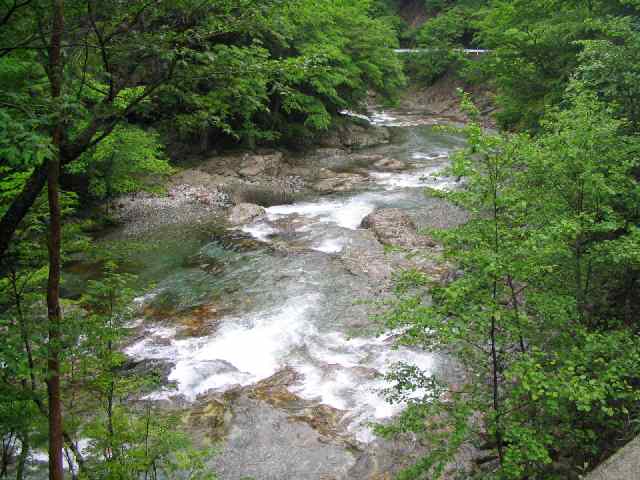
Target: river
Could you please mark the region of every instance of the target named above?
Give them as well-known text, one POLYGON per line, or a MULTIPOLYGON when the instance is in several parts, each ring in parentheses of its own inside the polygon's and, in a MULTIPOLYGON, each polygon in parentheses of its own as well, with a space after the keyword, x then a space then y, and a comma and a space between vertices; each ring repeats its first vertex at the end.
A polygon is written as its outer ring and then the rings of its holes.
POLYGON ((138 361, 150 360, 168 363, 168 385, 151 394, 150 399, 203 411, 205 404, 225 398, 223 444, 213 463, 222 480, 237 480, 248 477, 258 480, 370 478, 394 470, 394 455, 412 446, 401 447, 375 437, 370 422, 384 422, 398 413, 402 406, 387 403, 380 391, 388 386, 383 376, 399 361, 414 364, 429 373, 439 369, 439 359, 429 353, 394 345, 394 332, 385 333, 370 319, 387 288, 380 279, 389 277, 385 251, 368 230, 359 228, 364 217, 379 208, 401 208, 420 226, 446 226, 461 214, 424 194, 424 187, 447 189, 456 185, 451 178, 433 176, 448 165, 450 153, 464 144, 459 136, 433 128, 437 120, 406 112, 372 113, 372 123, 393 128, 393 144, 370 149, 376 153, 405 162, 410 168, 398 172, 368 167, 368 181, 346 193, 307 197, 295 203, 268 207, 266 216, 231 232, 213 234, 208 225, 162 228, 152 234, 152 247, 140 261, 140 277, 155 281, 154 288, 136 301, 148 315, 138 321, 139 337, 127 347, 126 354, 138 361))

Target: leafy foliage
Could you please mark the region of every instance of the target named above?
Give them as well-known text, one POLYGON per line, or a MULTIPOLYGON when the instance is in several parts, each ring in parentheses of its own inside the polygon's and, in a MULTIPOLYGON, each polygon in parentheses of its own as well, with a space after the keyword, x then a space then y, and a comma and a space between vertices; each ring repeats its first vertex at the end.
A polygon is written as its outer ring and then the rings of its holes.
MULTIPOLYGON (((242 142, 252 147, 260 143, 310 138, 317 132, 329 128, 340 109, 357 107, 372 89, 391 98, 404 83, 401 65, 391 49, 398 44, 391 21, 373 18, 371 1, 280 0, 84 1, 49 2, 37 0, 0 4, 0 210, 2 225, 0 260, 0 328, 6 338, 0 350, 1 406, 3 461, 16 455, 16 445, 21 444, 15 475, 23 479, 28 453, 42 446, 48 420, 52 444, 65 441, 68 457, 74 459, 81 478, 211 478, 205 463, 207 453, 193 451, 182 434, 175 432, 176 420, 133 408, 144 379, 125 377, 121 352, 133 279, 119 271, 110 258, 100 258, 101 276, 85 283, 79 293, 77 284, 63 291, 66 317, 58 313, 59 289, 58 228, 60 217, 55 201, 62 196, 64 222, 62 263, 90 249, 84 223, 74 216, 87 195, 107 204, 116 196, 141 190, 159 190, 162 178, 172 171, 165 151, 196 144, 202 152, 217 144, 242 142), (47 214, 41 193, 48 179, 51 214, 47 214), (88 455, 77 447, 79 438, 91 440, 88 455), (48 410, 60 412, 64 402, 65 424, 48 410), (42 303, 48 276, 48 312, 42 303), (62 383, 64 395, 53 394, 54 384, 62 383), (74 191, 58 194, 59 183, 74 191), (62 167, 63 182, 57 180, 58 164, 62 167), (34 414, 28 420, 20 412, 34 414)), ((52 479, 61 476, 60 448, 52 446, 52 479)))
POLYGON ((433 305, 429 306, 403 294, 388 318, 389 326, 405 328, 404 342, 434 351, 450 351, 469 374, 463 384, 450 386, 446 393, 430 384, 434 380, 401 370, 393 378, 400 393, 426 389, 427 394, 412 404, 395 426, 381 429, 384 433, 414 432, 433 447, 432 454, 404 473, 406 479, 439 473, 463 440, 487 445, 496 457, 491 478, 562 478, 595 464, 616 444, 637 432, 630 418, 638 415, 637 373, 640 347, 633 333, 637 327, 632 319, 638 291, 628 283, 640 267, 632 257, 622 256, 616 263, 608 260, 636 241, 638 183, 634 176, 637 159, 637 139, 624 135, 625 125, 591 95, 576 88, 567 110, 551 112, 542 123, 544 132, 535 140, 526 135, 487 135, 474 123, 464 128, 470 145, 454 159, 453 172, 467 178, 467 188, 449 196, 474 214, 472 220, 458 229, 438 233, 451 259, 465 271, 463 276, 444 286, 432 286, 433 305), (621 303, 610 296, 624 296, 621 303), (443 434, 430 438, 434 430, 443 434))
POLYGON ((68 166, 68 172, 85 174, 88 179, 89 192, 96 198, 110 200, 118 195, 157 188, 158 179, 169 174, 172 170, 165 156, 158 134, 143 130, 139 127, 122 125, 116 128, 112 134, 95 147, 93 151, 86 154, 68 166))
POLYGON ((449 71, 458 71, 467 63, 461 50, 470 47, 473 43, 473 38, 476 28, 474 20, 481 8, 486 2, 479 0, 464 0, 456 2, 440 1, 427 2, 427 11, 435 13, 417 31, 415 37, 416 48, 424 50, 418 54, 412 54, 407 60, 407 69, 410 77, 428 85, 433 83, 449 71))
POLYGON ((493 51, 481 67, 489 78, 494 79, 498 92, 497 101, 501 108, 498 118, 504 127, 537 129, 547 106, 559 105, 580 60, 580 54, 586 42, 603 40, 612 35, 617 37, 618 24, 625 15, 633 14, 633 7, 624 1, 598 2, 584 2, 510 1, 494 0, 485 10, 477 24, 479 31, 476 39, 485 47, 493 51))

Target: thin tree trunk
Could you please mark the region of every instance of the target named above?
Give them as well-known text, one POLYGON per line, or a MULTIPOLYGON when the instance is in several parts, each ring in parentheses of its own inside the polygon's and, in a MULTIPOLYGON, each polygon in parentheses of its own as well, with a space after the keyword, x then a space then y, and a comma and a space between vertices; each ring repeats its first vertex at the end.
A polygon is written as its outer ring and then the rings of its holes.
POLYGON ((2 452, 0 466, 0 478, 5 478, 7 473, 8 466, 12 455, 12 445, 14 437, 12 433, 8 433, 5 437, 2 438, 2 452))
MULTIPOLYGON (((497 321, 495 313, 491 317, 491 327, 490 331, 491 343, 492 381, 492 393, 493 407, 495 415, 495 435, 500 465, 503 461, 503 445, 499 391, 499 378, 500 362, 498 357, 497 344, 497 321)), ((493 198, 494 243, 494 253, 499 255, 500 245, 500 240, 498 220, 498 188, 499 177, 497 163, 494 170, 493 198)), ((494 276, 492 296, 494 307, 497 305, 498 295, 498 278, 494 276)))
POLYGON ((48 353, 48 377, 47 382, 49 405, 49 444, 50 480, 59 480, 63 478, 62 459, 63 435, 62 409, 60 381, 60 355, 61 323, 62 319, 59 298, 60 271, 61 229, 59 194, 59 160, 50 161, 48 188, 48 194, 50 214, 49 257, 49 274, 47 290, 47 299, 49 326, 48 353))
POLYGON ((582 247, 580 238, 578 237, 575 242, 574 247, 574 256, 575 264, 574 268, 575 280, 575 292, 578 315, 581 322, 584 320, 584 296, 583 287, 582 264, 582 247))
MULTIPOLYGON (((99 143, 110 134, 118 123, 130 113, 143 101, 148 98, 159 88, 172 78, 177 64, 173 61, 169 66, 167 75, 155 83, 148 86, 145 92, 134 99, 117 115, 111 115, 104 117, 96 115, 89 123, 87 127, 75 136, 72 143, 65 143, 62 145, 61 165, 65 165, 77 158, 86 151, 99 143)), ((14 235, 20 224, 31 208, 47 182, 48 172, 48 162, 35 168, 22 190, 11 203, 9 207, 0 220, 0 260, 5 256, 14 235)), ((64 14, 64 7, 63 0, 52 0, 55 9, 60 5, 60 11, 64 14)), ((108 109, 113 103, 114 97, 108 97, 101 104, 108 109)), ((60 34, 64 27, 64 16, 62 15, 61 29, 60 34)), ((52 31, 52 41, 56 32, 52 31)), ((60 41, 56 49, 60 51, 60 41)), ((50 59, 49 67, 53 66, 50 59)), ((54 51, 53 44, 50 52, 54 51)), ((48 72, 51 76, 51 67, 48 72)))
POLYGON ((503 446, 500 405, 499 400, 499 378, 498 374, 499 370, 499 362, 497 352, 497 337, 496 339, 497 324, 495 315, 492 315, 491 322, 491 347, 492 369, 492 395, 493 407, 495 414, 495 435, 499 460, 502 464, 503 456, 503 446))
POLYGON ((24 432, 20 439, 21 443, 21 451, 17 461, 16 472, 16 480, 23 480, 25 475, 26 465, 30 449, 28 433, 24 432))
MULTIPOLYGON (((48 376, 47 383, 49 406, 49 480, 60 480, 64 479, 63 462, 63 428, 60 368, 60 348, 62 315, 60 305, 61 247, 61 213, 59 188, 61 145, 63 126, 62 119, 58 118, 53 134, 53 143, 56 150, 55 156, 48 164, 48 198, 50 215, 49 250, 49 272, 47 289, 48 325, 48 376)), ((53 20, 49 58, 49 74, 53 101, 61 97, 62 73, 61 42, 64 27, 64 0, 52 0, 53 20)))

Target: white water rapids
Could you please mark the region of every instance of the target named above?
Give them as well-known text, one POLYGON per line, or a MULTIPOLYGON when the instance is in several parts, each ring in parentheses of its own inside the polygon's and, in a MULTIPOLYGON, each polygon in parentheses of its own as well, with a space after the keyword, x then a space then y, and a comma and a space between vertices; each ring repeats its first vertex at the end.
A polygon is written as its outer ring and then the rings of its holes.
MULTIPOLYGON (((387 386, 383 376, 398 362, 411 363, 426 371, 434 369, 434 356, 404 347, 395 348, 392 334, 380 336, 350 336, 349 317, 367 315, 357 304, 362 291, 354 282, 359 282, 337 262, 342 252, 361 241, 362 231, 359 227, 364 217, 379 207, 419 208, 423 200, 422 187, 446 189, 453 184, 451 179, 433 177, 447 164, 448 153, 460 144, 454 139, 424 133, 419 132, 408 140, 400 153, 410 168, 401 172, 371 171, 368 190, 344 195, 333 195, 296 203, 268 208, 266 217, 243 227, 243 231, 266 243, 285 234, 306 247, 303 253, 282 258, 269 254, 248 254, 235 276, 251 269, 252 278, 243 281, 247 288, 233 295, 233 301, 242 308, 223 317, 217 329, 208 335, 191 338, 176 337, 177 330, 170 326, 148 325, 142 339, 128 348, 125 353, 137 359, 161 359, 174 364, 168 379, 176 383, 176 390, 168 389, 153 394, 153 398, 169 398, 180 394, 190 401, 208 391, 223 391, 238 385, 247 386, 267 378, 288 366, 300 374, 301 381, 289 388, 294 394, 345 411, 344 423, 359 441, 368 442, 374 438, 369 423, 386 419, 396 414, 402 406, 389 404, 379 392, 387 386), (287 232, 282 232, 281 221, 297 220, 287 232)), ((372 119, 373 124, 406 126, 404 119, 378 112, 372 119)), ((151 299, 157 294, 173 287, 168 280, 141 302, 151 299)))

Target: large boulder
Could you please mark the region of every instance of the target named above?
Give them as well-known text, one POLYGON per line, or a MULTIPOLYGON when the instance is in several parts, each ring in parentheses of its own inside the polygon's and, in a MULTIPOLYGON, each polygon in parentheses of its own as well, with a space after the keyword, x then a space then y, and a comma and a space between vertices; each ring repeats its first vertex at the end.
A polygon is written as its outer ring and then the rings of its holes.
POLYGON ((386 208, 374 211, 363 219, 361 227, 369 229, 373 232, 378 240, 383 244, 409 248, 422 247, 429 247, 436 246, 432 239, 418 234, 414 223, 407 213, 400 209, 394 208, 386 208))
POLYGON ((304 158, 298 160, 299 164, 295 167, 290 169, 290 172, 301 175, 308 178, 314 176, 318 178, 327 178, 333 175, 335 171, 342 172, 346 171, 351 172, 356 169, 369 167, 377 162, 384 160, 384 156, 379 154, 367 152, 350 152, 346 150, 338 148, 319 148, 314 151, 306 154, 304 158))
POLYGON ((366 176, 355 173, 337 173, 333 176, 320 180, 313 185, 313 189, 318 192, 324 194, 349 191, 353 190, 367 180, 366 176))
POLYGON ((368 148, 389 143, 391 138, 390 131, 384 127, 366 127, 359 125, 349 125, 348 127, 341 130, 340 132, 340 136, 343 146, 354 149, 368 148))
POLYGON ((384 248, 377 239, 373 232, 361 232, 362 235, 354 236, 346 245, 340 256, 343 263, 349 272, 354 275, 368 279, 368 283, 379 286, 383 289, 387 287, 392 275, 393 270, 388 258, 385 254, 384 248))
POLYGON ((358 149, 373 147, 389 143, 391 138, 390 132, 386 127, 382 127, 349 123, 332 130, 319 139, 321 146, 326 147, 358 149))
POLYGON ((280 151, 275 153, 265 154, 246 154, 242 159, 238 173, 244 177, 252 177, 260 175, 278 176, 282 169, 283 155, 280 151))
POLYGON ((320 148, 305 157, 305 163, 312 165, 317 169, 322 169, 341 170, 348 169, 353 166, 354 161, 346 150, 338 148, 320 148))
POLYGON ((229 221, 234 225, 239 225, 249 223, 254 220, 263 216, 266 214, 266 209, 258 205, 247 203, 240 203, 232 208, 229 214, 229 221))
POLYGON ((604 462, 596 469, 586 476, 586 480, 619 480, 636 478, 640 469, 640 436, 637 437, 604 462))

